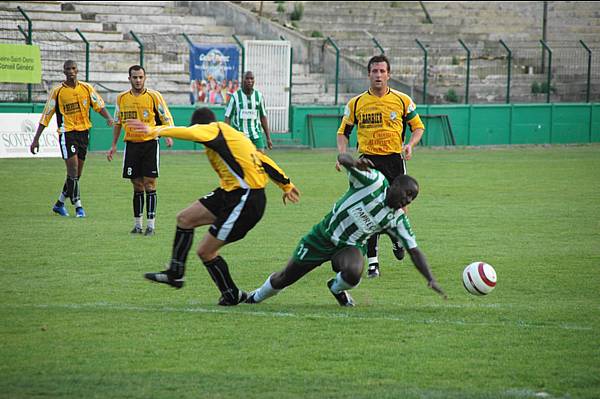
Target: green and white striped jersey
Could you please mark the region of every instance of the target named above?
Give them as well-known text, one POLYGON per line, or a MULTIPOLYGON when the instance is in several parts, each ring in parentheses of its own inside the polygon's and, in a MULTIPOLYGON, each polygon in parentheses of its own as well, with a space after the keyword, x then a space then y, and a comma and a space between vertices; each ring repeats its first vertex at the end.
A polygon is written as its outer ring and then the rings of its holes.
POLYGON ((262 133, 261 117, 267 115, 262 93, 255 89, 248 97, 242 89, 238 89, 231 97, 227 106, 224 116, 230 118, 231 126, 237 130, 243 132, 249 139, 258 139, 262 133))
POLYGON ((382 173, 376 170, 362 171, 355 168, 348 168, 349 190, 335 204, 332 210, 321 222, 322 231, 328 236, 333 244, 340 245, 356 246, 361 247, 365 245, 368 238, 375 233, 385 233, 402 242, 403 246, 408 249, 417 247, 416 238, 411 228, 409 219, 402 209, 396 210, 385 205, 384 201, 389 185, 382 173))

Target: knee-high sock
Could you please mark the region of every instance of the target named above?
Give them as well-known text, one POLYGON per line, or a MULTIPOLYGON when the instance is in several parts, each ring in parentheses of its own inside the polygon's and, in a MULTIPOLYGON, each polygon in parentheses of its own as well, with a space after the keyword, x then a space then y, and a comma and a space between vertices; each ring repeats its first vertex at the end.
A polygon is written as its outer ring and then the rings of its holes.
POLYGON ((192 245, 194 236, 194 229, 184 229, 177 226, 175 237, 173 243, 172 252, 171 263, 177 262, 178 264, 185 265, 189 251, 192 245))
POLYGON ((343 279, 342 274, 341 272, 338 272, 331 287, 331 291, 337 294, 345 290, 348 290, 356 287, 359 284, 353 285, 352 285, 348 283, 343 279))
POLYGON ((134 191, 132 205, 133 203, 133 215, 135 219, 139 218, 143 215, 144 203, 144 192, 142 191, 134 191))
POLYGON ((207 262, 203 262, 207 270, 223 296, 231 302, 237 303, 238 299, 239 291, 229 272, 227 264, 223 258, 219 256, 207 262))
POLYGON ((254 291, 254 302, 261 302, 266 299, 273 296, 277 295, 281 290, 275 289, 272 286, 270 281, 271 275, 266 280, 261 287, 254 291))
POLYGON ((147 225, 150 228, 155 229, 155 219, 157 204, 157 194, 155 190, 151 191, 147 191, 146 193, 147 225))
POLYGON ((70 198, 72 204, 75 205, 80 199, 79 183, 79 179, 76 177, 72 177, 68 176, 66 181, 67 191, 66 193, 68 198, 70 198))
POLYGON ((67 193, 68 189, 67 184, 67 180, 66 178, 60 195, 56 203, 57 206, 63 206, 65 202, 68 197, 67 193))
POLYGON ((374 263, 378 263, 378 244, 379 234, 374 234, 368 239, 367 244, 367 253, 368 263, 370 264, 374 263))

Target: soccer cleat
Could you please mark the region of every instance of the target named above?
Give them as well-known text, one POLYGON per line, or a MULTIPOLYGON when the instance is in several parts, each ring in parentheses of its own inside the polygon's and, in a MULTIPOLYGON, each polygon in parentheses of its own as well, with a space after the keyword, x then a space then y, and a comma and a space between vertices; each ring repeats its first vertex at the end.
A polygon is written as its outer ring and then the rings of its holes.
POLYGON ((130 233, 133 234, 143 234, 143 231, 141 227, 139 226, 134 226, 134 227, 131 231, 130 233))
MULTIPOLYGON (((147 227, 144 233, 145 236, 151 236, 155 235, 155 230, 152 228, 151 227, 147 227)), ((141 231, 140 232, 141 234, 141 231)))
POLYGON ((223 306, 234 306, 244 302, 248 299, 248 294, 242 290, 238 290, 238 299, 235 303, 230 300, 223 295, 220 298, 218 305, 223 306))
POLYGON ((76 217, 78 218, 82 218, 86 217, 86 214, 83 208, 81 207, 77 207, 76 210, 76 217))
POLYGON ((171 270, 166 270, 161 272, 155 273, 145 273, 144 277, 149 280, 155 282, 167 284, 177 289, 179 289, 183 287, 185 279, 184 276, 177 278, 173 278, 171 270))
POLYGON ((403 245, 398 242, 392 244, 392 249, 395 256, 397 260, 401 261, 404 259, 405 255, 405 251, 403 245))
POLYGON ((373 263, 368 266, 367 273, 367 277, 370 278, 375 278, 380 276, 379 267, 378 263, 373 263))
POLYGON ((255 301, 254 297, 255 293, 254 291, 252 292, 247 294, 247 297, 245 301, 246 304, 257 304, 260 302, 255 301))
POLYGON ((61 216, 67 217, 69 214, 64 205, 60 206, 56 205, 54 205, 52 209, 52 211, 61 216))
POLYGON ((352 307, 355 305, 353 299, 349 293, 345 290, 338 293, 337 294, 332 291, 331 288, 335 280, 335 279, 331 278, 327 283, 327 285, 329 289, 332 294, 336 299, 338 302, 340 306, 347 307, 352 307))

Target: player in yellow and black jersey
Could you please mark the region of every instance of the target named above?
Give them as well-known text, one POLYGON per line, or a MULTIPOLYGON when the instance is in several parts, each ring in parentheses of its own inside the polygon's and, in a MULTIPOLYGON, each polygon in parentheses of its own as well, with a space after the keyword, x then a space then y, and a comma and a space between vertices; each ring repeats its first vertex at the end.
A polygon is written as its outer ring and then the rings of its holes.
POLYGON ((30 151, 34 154, 39 150, 39 138, 55 113, 56 115, 61 153, 66 165, 67 177, 59 198, 53 208, 54 212, 62 216, 69 216, 64 204, 68 197, 75 207, 77 217, 86 217, 85 211, 81 205, 79 183, 85 162, 89 140, 89 130, 92 126, 90 118, 90 106, 106 119, 108 125, 112 126, 114 122, 105 107, 104 101, 89 83, 77 81, 78 69, 76 63, 68 59, 64 64, 63 69, 66 79, 63 83, 52 90, 47 101, 44 111, 34 138, 30 146, 30 151))
MULTIPOLYGON (((424 131, 424 126, 416 110, 416 106, 409 96, 396 90, 389 88, 388 83, 390 76, 390 64, 388 59, 383 55, 371 57, 368 63, 368 75, 370 82, 369 90, 351 99, 346 106, 343 119, 337 133, 337 147, 340 154, 346 152, 352 130, 357 126, 357 134, 358 150, 363 158, 367 158, 371 160, 375 168, 381 171, 390 183, 396 176, 406 174, 405 160, 411 160, 413 148, 420 140, 424 131), (405 144, 405 130, 408 125, 411 130, 411 136, 409 142, 405 144)), ((369 239, 367 255, 369 265, 368 270, 368 277, 379 277, 379 263, 377 254, 378 236, 374 235, 369 239)), ((393 242, 393 250, 397 259, 401 261, 404 257, 404 249, 400 242, 393 242)), ((339 163, 335 166, 340 170, 339 163)))
MULTIPOLYGON (((124 155, 122 177, 131 180, 133 187, 133 203, 134 227, 131 233, 136 234, 142 234, 142 221, 145 195, 147 225, 144 234, 147 236, 154 235, 157 203, 156 180, 159 176, 160 156, 159 140, 153 135, 135 131, 128 125, 127 121, 135 119, 150 127, 161 125, 166 126, 173 126, 173 120, 168 107, 161 94, 157 91, 145 88, 146 77, 144 68, 138 64, 129 68, 129 78, 131 89, 117 96, 115 111, 115 125, 113 131, 113 140, 111 148, 106 154, 108 161, 112 161, 121 132, 121 127, 125 126, 125 150, 124 155)), ((169 148, 173 145, 172 139, 167 138, 166 143, 169 148)))
POLYGON ((176 288, 182 288, 184 280, 186 258, 193 241, 194 229, 199 226, 210 225, 209 231, 200 242, 197 253, 221 293, 219 305, 236 305, 246 299, 246 293, 238 289, 231 276, 226 262, 219 254, 220 247, 242 239, 262 218, 266 205, 266 198, 264 190, 269 178, 282 189, 284 205, 287 200, 296 203, 299 199, 300 193, 281 168, 267 156, 257 150, 253 143, 240 132, 224 123, 217 122, 214 113, 207 108, 199 108, 193 113, 190 127, 157 127, 151 128, 139 121, 130 121, 129 125, 135 130, 156 136, 170 137, 197 142, 204 144, 210 164, 220 178, 220 186, 177 214, 177 228, 172 250, 172 256, 168 269, 162 272, 145 274, 146 278, 152 281, 168 284, 176 288))

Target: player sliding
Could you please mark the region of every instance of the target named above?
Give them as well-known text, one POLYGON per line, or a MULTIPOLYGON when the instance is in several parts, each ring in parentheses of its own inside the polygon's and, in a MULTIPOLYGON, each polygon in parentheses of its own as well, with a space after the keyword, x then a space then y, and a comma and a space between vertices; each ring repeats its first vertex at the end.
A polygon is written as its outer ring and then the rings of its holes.
POLYGON ((373 164, 369 159, 363 158, 356 160, 348 153, 338 154, 338 163, 347 169, 350 188, 336 203, 331 211, 301 239, 286 267, 268 277, 263 285, 248 296, 247 303, 258 303, 278 293, 284 288, 296 282, 306 274, 327 261, 331 261, 333 271, 338 274, 327 282, 330 291, 341 306, 354 306, 354 302, 348 291, 359 284, 364 266, 364 257, 368 238, 375 233, 385 233, 400 241, 407 250, 418 271, 426 278, 429 287, 446 299, 446 295, 437 282, 431 272, 425 257, 418 247, 408 219, 402 208, 411 203, 418 196, 419 188, 417 181, 406 175, 397 176, 390 186, 382 173, 372 168, 373 164))
POLYGON ((242 134, 224 123, 217 122, 214 114, 209 108, 199 108, 192 115, 190 127, 150 127, 138 120, 128 120, 128 125, 134 130, 157 136, 170 137, 202 143, 206 148, 206 155, 212 167, 220 178, 220 186, 181 211, 177 216, 177 227, 172 249, 172 257, 167 270, 155 273, 146 273, 144 278, 180 289, 184 283, 185 266, 188 253, 193 242, 194 229, 200 226, 210 225, 209 231, 204 235, 197 249, 197 253, 221 293, 221 297, 218 304, 224 306, 236 305, 246 299, 246 293, 238 289, 229 271, 227 263, 219 254, 220 249, 226 245, 242 239, 262 218, 266 205, 265 187, 269 178, 283 191, 283 202, 289 201, 293 203, 299 201, 300 193, 283 171, 273 160, 258 151, 251 141, 242 134))

